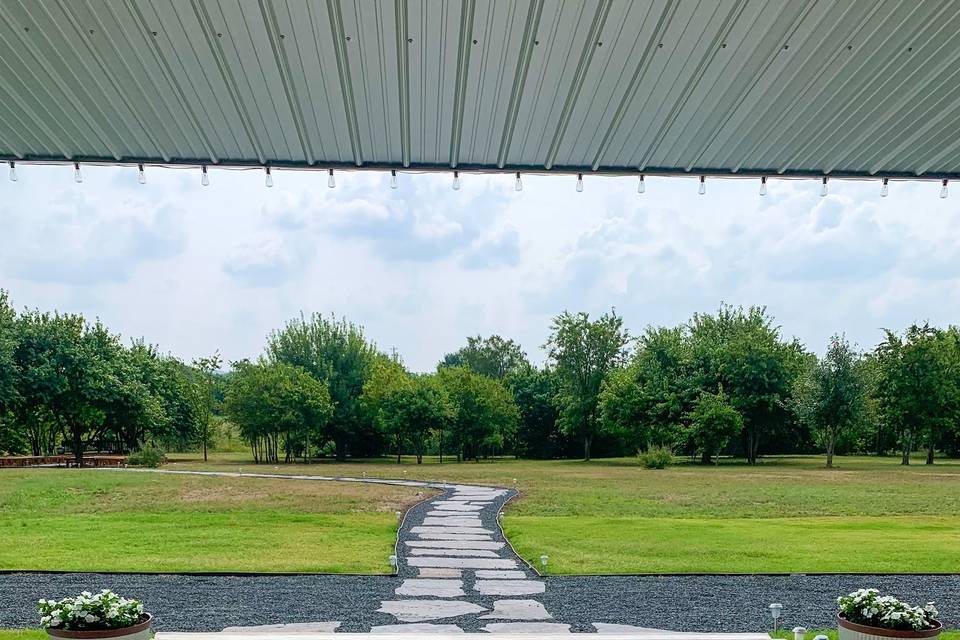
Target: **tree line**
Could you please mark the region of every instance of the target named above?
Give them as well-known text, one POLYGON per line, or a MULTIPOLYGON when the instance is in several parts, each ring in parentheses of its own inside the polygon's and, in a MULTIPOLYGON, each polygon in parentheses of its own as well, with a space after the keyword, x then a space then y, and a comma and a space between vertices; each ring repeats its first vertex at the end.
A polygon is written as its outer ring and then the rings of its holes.
POLYGON ((742 457, 754 465, 762 454, 824 452, 829 467, 836 453, 900 454, 907 465, 913 451, 923 449, 932 464, 936 453, 960 454, 960 334, 955 327, 912 326, 902 333, 886 331, 879 346, 860 352, 841 335, 832 337, 822 358, 785 336, 763 307, 723 307, 672 327, 648 327, 632 337, 615 311, 592 318, 587 314, 563 312, 554 318, 543 348, 547 359, 536 367, 517 343, 499 336, 469 337, 461 348, 444 356, 432 373, 411 372, 397 353, 381 350, 358 325, 337 316, 300 316, 269 335, 261 357, 231 363, 224 373, 217 355, 186 364, 139 340, 126 345, 98 322, 88 323, 81 316, 34 311, 14 312, 5 293, 0 292, 0 452, 40 454, 67 448, 80 460, 86 449, 129 451, 147 445, 206 449, 214 440, 215 422, 223 421, 235 428, 257 462, 381 456, 434 455, 463 461, 501 455, 537 458, 620 456, 658 448, 713 464, 723 455, 742 457))

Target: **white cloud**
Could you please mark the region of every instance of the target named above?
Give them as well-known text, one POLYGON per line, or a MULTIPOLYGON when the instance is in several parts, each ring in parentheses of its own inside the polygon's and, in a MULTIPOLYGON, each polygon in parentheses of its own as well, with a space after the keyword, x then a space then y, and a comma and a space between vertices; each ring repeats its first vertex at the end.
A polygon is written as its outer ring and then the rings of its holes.
POLYGON ((336 312, 359 322, 382 348, 396 347, 414 369, 428 369, 469 335, 496 333, 517 339, 537 359, 553 315, 565 309, 599 313, 615 306, 636 333, 649 323, 677 323, 726 303, 766 304, 786 332, 821 350, 830 334, 840 331, 867 348, 880 338, 879 327, 901 328, 912 321, 952 322, 960 311, 960 242, 954 233, 960 213, 953 201, 937 199, 937 184, 892 183, 890 198, 879 199, 877 184, 831 181, 831 195, 821 200, 817 183, 770 180, 768 197, 757 197, 757 181, 709 180, 707 196, 696 196, 696 179, 647 179, 647 194, 637 195, 635 179, 587 177, 584 193, 574 192, 574 178, 525 176, 523 192, 513 192, 512 176, 463 175, 463 190, 451 191, 449 175, 400 175, 400 189, 390 190, 383 174, 337 172, 338 188, 328 190, 324 174, 275 170, 276 188, 264 189, 261 172, 211 170, 211 187, 200 188, 198 171, 150 170, 147 185, 137 186, 135 169, 85 168, 85 183, 73 186, 71 168, 23 166, 17 183, 0 182, 0 286, 10 289, 16 304, 86 313, 128 336, 143 336, 187 360, 219 348, 228 360, 258 355, 268 333, 301 312, 336 312))

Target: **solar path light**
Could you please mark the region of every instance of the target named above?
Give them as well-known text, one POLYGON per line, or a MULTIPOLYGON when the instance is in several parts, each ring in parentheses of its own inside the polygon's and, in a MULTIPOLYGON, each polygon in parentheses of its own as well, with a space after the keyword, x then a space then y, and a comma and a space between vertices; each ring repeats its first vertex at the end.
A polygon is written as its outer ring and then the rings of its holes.
POLYGON ((776 632, 778 629, 778 621, 781 615, 783 607, 781 603, 773 603, 768 606, 774 623, 774 631, 776 632))

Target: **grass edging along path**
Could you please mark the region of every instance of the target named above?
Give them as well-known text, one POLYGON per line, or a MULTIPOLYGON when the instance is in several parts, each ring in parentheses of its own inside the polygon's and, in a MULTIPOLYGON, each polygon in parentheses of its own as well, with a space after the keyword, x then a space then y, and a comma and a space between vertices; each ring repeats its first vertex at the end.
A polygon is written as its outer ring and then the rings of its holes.
POLYGON ((395 513, 420 500, 417 488, 342 482, 300 482, 266 478, 226 478, 94 470, 4 470, 0 489, 0 570, 92 571, 107 572, 291 572, 378 574, 391 572, 387 559, 395 547, 397 524, 395 513), (90 540, 111 540, 90 554, 90 540))

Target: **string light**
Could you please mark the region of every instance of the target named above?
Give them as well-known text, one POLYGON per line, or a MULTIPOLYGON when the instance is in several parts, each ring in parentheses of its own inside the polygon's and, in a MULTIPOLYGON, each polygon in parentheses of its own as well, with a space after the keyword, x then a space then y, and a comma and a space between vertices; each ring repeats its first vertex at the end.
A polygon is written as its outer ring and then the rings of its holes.
POLYGON ((887 197, 889 192, 889 186, 888 188, 889 178, 882 178, 882 184, 880 192, 880 197, 887 197))
POLYGON ((759 196, 763 196, 767 195, 767 186, 766 182, 767 180, 766 176, 762 176, 764 177, 761 177, 761 184, 759 192, 759 196))
POLYGON ((398 180, 396 170, 391 170, 390 187, 392 189, 398 189, 398 180))
POLYGON ((270 188, 274 186, 274 183, 271 172, 271 167, 267 166, 265 169, 265 187, 270 188))
POLYGON ((698 194, 703 196, 706 192, 705 180, 705 176, 700 175, 699 181, 698 194))
POLYGON ((576 186, 576 191, 579 192, 583 192, 584 187, 582 173, 578 173, 577 181, 576 186))
POLYGON ((334 174, 334 169, 328 169, 328 177, 327 184, 328 188, 335 188, 336 184, 334 174))
POLYGON ((826 197, 828 194, 828 177, 824 176, 822 179, 822 184, 820 192, 820 197, 826 197))
POLYGON ((645 192, 645 183, 644 176, 640 174, 637 189, 637 193, 640 194, 644 194, 645 192))
POLYGON ((522 191, 523 187, 520 172, 516 172, 515 183, 515 191, 522 191))
POLYGON ((948 197, 948 182, 947 178, 942 180, 942 185, 939 196, 942 200, 948 197))
POLYGON ((13 161, 9 161, 9 180, 15 183, 18 179, 15 162, 13 161))
POLYGON ((453 190, 458 191, 460 190, 461 182, 460 184, 459 172, 456 170, 454 170, 453 175, 453 181, 452 186, 453 190))
POLYGON ((210 183, 208 173, 206 165, 202 165, 201 169, 202 169, 201 185, 207 187, 210 183))
POLYGON ((83 179, 79 163, 74 163, 74 169, 75 167, 74 176, 74 181, 77 183, 82 183, 83 179))
POLYGON ((143 164, 138 164, 138 183, 142 185, 142 184, 146 184, 146 178, 143 164))

